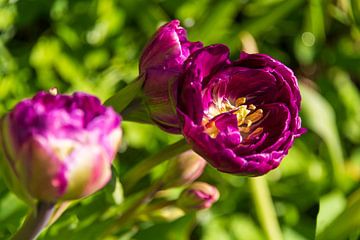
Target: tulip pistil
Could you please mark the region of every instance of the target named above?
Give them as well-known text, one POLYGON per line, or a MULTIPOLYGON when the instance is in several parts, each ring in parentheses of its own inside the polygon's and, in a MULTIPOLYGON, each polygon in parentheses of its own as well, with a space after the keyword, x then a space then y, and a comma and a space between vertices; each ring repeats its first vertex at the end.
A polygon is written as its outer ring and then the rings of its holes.
POLYGON ((239 131, 245 142, 249 140, 257 137, 263 132, 263 128, 259 127, 254 128, 254 124, 260 121, 263 117, 264 113, 262 109, 258 109, 254 104, 245 104, 247 99, 245 97, 241 97, 236 99, 235 101, 230 101, 224 98, 213 101, 213 103, 205 113, 203 118, 202 123, 205 129, 204 131, 212 138, 216 138, 220 130, 216 126, 216 117, 221 114, 229 112, 236 115, 238 126, 239 131))

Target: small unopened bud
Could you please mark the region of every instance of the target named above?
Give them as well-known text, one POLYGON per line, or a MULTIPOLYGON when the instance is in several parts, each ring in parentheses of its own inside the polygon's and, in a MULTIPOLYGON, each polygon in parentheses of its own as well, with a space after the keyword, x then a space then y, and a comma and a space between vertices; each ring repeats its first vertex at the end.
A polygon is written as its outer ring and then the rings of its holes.
POLYGON ((191 150, 188 151, 181 154, 175 159, 169 162, 168 168, 163 180, 165 184, 165 188, 176 187, 189 184, 191 183, 201 176, 206 165, 206 161, 201 157, 191 150))
POLYGON ((195 211, 203 209, 206 209, 211 207, 213 203, 217 201, 220 195, 216 187, 213 186, 203 182, 196 182, 192 184, 180 194, 180 196, 176 203, 178 207, 182 209, 187 212, 195 211))
POLYGON ((159 222, 170 222, 180 218, 181 217, 185 214, 183 210, 175 206, 168 206, 151 212, 151 219, 156 221, 159 222))

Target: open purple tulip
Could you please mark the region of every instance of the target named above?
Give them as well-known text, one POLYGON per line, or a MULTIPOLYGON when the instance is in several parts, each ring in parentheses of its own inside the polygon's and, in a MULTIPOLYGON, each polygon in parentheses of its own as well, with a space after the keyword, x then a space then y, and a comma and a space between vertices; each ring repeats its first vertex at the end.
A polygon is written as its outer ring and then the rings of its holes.
POLYGON ((232 63, 229 59, 229 51, 227 47, 219 44, 203 48, 192 54, 185 63, 184 73, 178 80, 177 101, 177 110, 182 123, 182 131, 186 139, 192 146, 193 150, 203 157, 213 166, 223 172, 252 176, 262 175, 277 167, 292 145, 295 137, 299 136, 305 131, 301 127, 301 120, 298 114, 300 107, 301 98, 296 78, 291 70, 278 61, 264 54, 251 54, 241 53, 240 58, 232 63))
POLYGON ((31 197, 42 201, 53 202, 60 200, 65 200, 81 198, 93 193, 103 187, 111 177, 111 166, 121 139, 121 131, 120 127, 121 119, 111 108, 104 107, 96 97, 82 93, 75 93, 71 96, 41 92, 31 99, 24 100, 17 104, 13 110, 2 119, 0 128, 2 148, 13 174, 31 197))
POLYGON ((173 133, 180 133, 179 123, 174 104, 172 104, 173 99, 172 90, 170 93, 168 89, 173 89, 178 77, 182 72, 184 62, 193 52, 202 47, 202 43, 198 42, 191 42, 186 39, 186 31, 181 27, 179 20, 174 20, 159 28, 143 51, 140 61, 140 76, 144 78, 144 84, 143 89, 146 103, 148 107, 150 115, 153 121, 165 131, 173 133))

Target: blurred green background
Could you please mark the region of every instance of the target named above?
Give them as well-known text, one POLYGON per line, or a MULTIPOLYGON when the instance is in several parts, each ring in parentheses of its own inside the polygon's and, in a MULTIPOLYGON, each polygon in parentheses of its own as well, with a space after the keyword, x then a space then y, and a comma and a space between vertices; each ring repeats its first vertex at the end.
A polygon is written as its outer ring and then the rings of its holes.
MULTIPOLYGON (((320 239, 360 239, 360 55, 360 0, 232 0, 173 0, 0 0, 0 114, 7 113, 19 100, 55 86, 62 92, 85 91, 96 95, 105 100, 135 78, 138 72, 138 61, 141 50, 158 26, 172 19, 180 19, 192 41, 202 40, 205 44, 222 43, 229 45, 234 59, 238 56, 249 36, 255 39, 260 52, 268 54, 280 60, 293 69, 301 84, 303 100, 302 114, 303 124, 309 131, 298 140, 279 168, 266 176, 269 185, 284 238, 291 240, 314 239, 315 232, 320 239)), ((221 174, 208 166, 201 179, 217 186, 221 194, 220 200, 209 210, 170 221, 156 219, 157 224, 145 223, 116 239, 163 239, 246 240, 266 239, 256 216, 247 178, 221 174)), ((98 218, 109 206, 118 206, 122 200, 120 182, 123 172, 148 155, 155 152, 179 138, 167 134, 152 126, 132 123, 124 123, 124 143, 115 164, 116 176, 106 188, 93 196, 73 205, 41 238, 46 239, 95 239, 104 221, 98 218)), ((6 189, 4 182, 0 180, 0 239, 5 239, 16 230, 27 210, 25 205, 6 189)), ((160 168, 141 182, 145 186, 163 170, 160 168)))

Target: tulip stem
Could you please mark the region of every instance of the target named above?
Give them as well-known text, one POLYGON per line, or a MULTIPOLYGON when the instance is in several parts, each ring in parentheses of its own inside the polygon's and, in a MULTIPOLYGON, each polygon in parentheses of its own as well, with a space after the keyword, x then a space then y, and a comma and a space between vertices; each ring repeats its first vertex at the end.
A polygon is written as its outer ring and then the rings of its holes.
POLYGON ((265 233, 266 237, 270 240, 283 240, 281 229, 279 225, 276 213, 266 179, 263 177, 255 177, 253 178, 249 178, 250 187, 253 199, 258 220, 265 233))
POLYGON ((185 140, 186 139, 182 139, 177 142, 166 147, 159 152, 145 159, 139 163, 129 171, 125 175, 123 181, 123 185, 126 191, 132 188, 139 180, 150 172, 153 168, 161 163, 174 157, 184 152, 190 148, 190 147, 185 140))
POLYGON ((113 233, 117 230, 124 227, 137 217, 137 215, 154 197, 158 191, 162 189, 163 185, 164 185, 162 181, 157 181, 159 182, 156 182, 149 188, 137 199, 135 199, 133 203, 127 208, 124 211, 110 226, 107 230, 103 232, 102 237, 105 237, 113 233))
POLYGON ((106 100, 104 104, 107 106, 110 106, 114 108, 114 110, 120 113, 129 105, 138 94, 143 84, 143 78, 140 78, 140 75, 138 78, 133 81, 123 88, 113 96, 106 100))
POLYGON ((47 226, 49 226, 55 223, 62 215, 70 206, 72 204, 78 201, 74 200, 71 200, 73 201, 67 201, 63 202, 58 205, 55 206, 53 211, 52 215, 47 224, 47 226))
POLYGON ((11 239, 14 240, 31 240, 36 239, 43 229, 47 224, 51 217, 54 209, 55 204, 51 203, 43 202, 39 202, 35 210, 30 212, 26 218, 24 222, 18 231, 13 235, 11 239))
POLYGON ((155 204, 150 205, 148 206, 142 211, 138 214, 148 214, 160 209, 170 206, 172 206, 176 205, 176 200, 168 200, 166 201, 162 201, 155 204))

